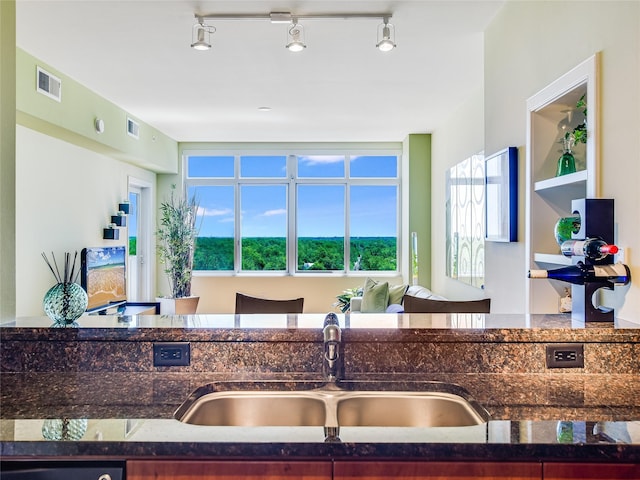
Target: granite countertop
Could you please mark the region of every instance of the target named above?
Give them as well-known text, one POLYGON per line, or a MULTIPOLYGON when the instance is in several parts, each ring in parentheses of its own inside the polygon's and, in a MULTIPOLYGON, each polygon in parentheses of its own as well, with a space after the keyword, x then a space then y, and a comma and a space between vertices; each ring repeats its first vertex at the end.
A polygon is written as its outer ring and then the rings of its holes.
MULTIPOLYGON (((383 458, 441 460, 483 460, 640 462, 640 380, 637 357, 628 359, 621 371, 565 372, 504 370, 495 372, 441 371, 370 373, 365 369, 347 372, 347 379, 412 387, 429 381, 460 385, 490 414, 490 421, 476 426, 443 428, 341 427, 339 443, 325 443, 323 427, 214 427, 183 424, 172 417, 191 392, 207 384, 212 390, 239 389, 258 381, 263 390, 286 382, 297 387, 322 384, 323 380, 317 373, 242 370, 232 371, 175 371, 164 368, 145 371, 118 371, 117 363, 111 371, 74 371, 75 366, 65 371, 3 371, 0 377, 2 400, 0 416, 0 455, 4 458, 19 458, 71 456, 119 459, 152 457, 268 458, 383 458), (558 443, 557 430, 560 420, 573 422, 573 443, 558 443), (66 440, 51 440, 65 434, 66 440)), ((271 316, 198 315, 185 317, 81 317, 80 328, 51 329, 47 319, 34 318, 5 323, 0 330, 1 339, 21 342, 57 339, 67 346, 76 341, 89 343, 166 341, 215 342, 246 342, 256 345, 290 342, 320 342, 318 323, 325 315, 271 316)), ((526 345, 530 342, 601 342, 605 346, 630 344, 636 353, 640 332, 635 325, 587 325, 577 329, 568 316, 430 315, 393 316, 341 315, 345 342, 369 343, 442 342, 479 343, 494 342, 526 345)), ((361 368, 354 359, 353 369, 361 368)))
MULTIPOLYGON (((152 378, 144 374, 115 373, 98 375, 86 373, 57 377, 44 373, 3 374, 2 389, 12 388, 13 392, 4 396, 0 429, 0 456, 19 458, 38 456, 99 456, 113 458, 168 457, 271 458, 387 458, 443 460, 572 460, 640 462, 640 412, 627 397, 627 406, 604 405, 584 407, 559 407, 555 405, 518 405, 518 398, 512 398, 513 407, 500 403, 500 397, 478 399, 492 417, 487 423, 465 427, 408 428, 402 427, 341 427, 339 443, 325 443, 323 427, 215 427, 184 424, 173 417, 175 410, 186 397, 175 393, 206 385, 212 390, 236 390, 256 385, 247 379, 218 378, 213 381, 210 373, 192 376, 186 385, 183 376, 168 373, 152 378), (572 421, 575 443, 560 444, 557 439, 559 420, 572 421), (66 435, 66 439, 54 440, 66 435)), ((585 385, 580 378, 568 378, 557 386, 557 395, 578 393, 574 389, 582 387, 581 395, 591 395, 608 388, 618 391, 621 398, 638 391, 640 380, 627 374, 611 378, 599 377, 599 384, 585 385)), ((472 386, 490 380, 504 383, 516 397, 519 389, 550 388, 549 381, 519 385, 533 380, 522 375, 507 375, 500 379, 469 375, 448 379, 472 386)), ((284 382, 293 389, 315 387, 324 383, 317 377, 297 378, 273 376, 260 379, 260 389, 267 390, 284 382)), ((394 375, 392 381, 398 383, 397 388, 416 383, 415 378, 394 375)))
MULTIPOLYGON (((442 342, 482 341, 505 342, 574 342, 589 341, 640 342, 640 325, 619 319, 614 323, 586 323, 572 320, 570 314, 390 314, 337 314, 347 342, 362 342, 382 341, 387 342, 421 341, 442 342)), ((0 337, 4 339, 53 340, 58 339, 143 341, 147 340, 170 341, 320 341, 318 334, 326 314, 266 314, 262 315, 204 314, 205 315, 142 316, 86 315, 79 318, 73 328, 52 328, 52 321, 46 317, 27 317, 3 322, 0 326, 0 337)))

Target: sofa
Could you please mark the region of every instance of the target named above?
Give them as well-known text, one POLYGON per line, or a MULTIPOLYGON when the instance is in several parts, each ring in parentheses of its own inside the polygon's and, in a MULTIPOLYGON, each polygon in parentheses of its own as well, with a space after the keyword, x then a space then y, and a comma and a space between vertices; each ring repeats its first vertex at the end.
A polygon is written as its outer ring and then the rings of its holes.
MULTIPOLYGON (((435 294, 430 290, 422 286, 417 285, 413 285, 406 288, 405 294, 421 298, 425 298, 433 300, 447 300, 447 298, 435 294)), ((350 298, 350 313, 360 313, 362 310, 362 306, 363 296, 358 296, 350 298)), ((390 303, 383 312, 390 313, 401 313, 404 311, 401 303, 390 303)))

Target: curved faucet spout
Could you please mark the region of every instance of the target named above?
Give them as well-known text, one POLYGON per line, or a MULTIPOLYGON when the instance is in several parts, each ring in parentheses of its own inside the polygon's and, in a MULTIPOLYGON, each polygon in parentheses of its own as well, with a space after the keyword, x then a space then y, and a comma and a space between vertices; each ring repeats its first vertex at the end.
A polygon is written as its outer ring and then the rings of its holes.
POLYGON ((337 316, 333 313, 329 313, 326 317, 324 321, 323 335, 324 339, 324 348, 323 369, 325 378, 330 381, 337 381, 341 370, 340 357, 341 331, 337 316))

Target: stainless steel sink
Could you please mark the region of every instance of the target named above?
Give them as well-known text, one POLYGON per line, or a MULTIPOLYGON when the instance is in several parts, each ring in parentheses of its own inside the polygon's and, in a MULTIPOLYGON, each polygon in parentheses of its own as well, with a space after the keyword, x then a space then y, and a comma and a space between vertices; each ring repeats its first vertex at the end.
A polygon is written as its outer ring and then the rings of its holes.
POLYGON ((337 401, 337 422, 339 426, 417 427, 439 427, 470 426, 485 423, 485 419, 481 416, 473 405, 458 395, 441 392, 352 392, 337 401))
MULTIPOLYGON (((346 389, 332 385, 309 390, 295 391, 284 389, 285 385, 269 385, 281 390, 256 390, 250 385, 245 390, 217 391, 201 387, 175 412, 175 418, 189 424, 216 426, 319 426, 336 430, 340 427, 453 427, 478 425, 486 422, 489 417, 486 411, 472 400, 459 386, 439 384, 437 390, 406 391, 402 390, 359 390, 352 384, 346 389)), ((421 387, 428 387, 430 383, 424 382, 421 387)))
POLYGON ((312 393, 304 392, 284 392, 232 391, 228 392, 209 393, 190 402, 178 419, 186 423, 200 425, 231 426, 325 426, 325 402, 312 393))

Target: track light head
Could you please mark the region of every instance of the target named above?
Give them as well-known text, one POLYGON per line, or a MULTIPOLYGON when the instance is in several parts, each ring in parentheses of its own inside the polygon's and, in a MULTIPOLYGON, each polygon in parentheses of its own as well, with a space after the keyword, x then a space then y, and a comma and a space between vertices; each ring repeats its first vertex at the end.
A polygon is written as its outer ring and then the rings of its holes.
POLYGON ((198 22, 193 26, 192 38, 192 42, 191 47, 197 50, 208 50, 211 48, 210 39, 210 35, 215 32, 215 27, 204 24, 203 18, 198 18, 198 22))
POLYGON ((298 24, 296 19, 293 19, 291 26, 288 30, 287 35, 287 41, 286 48, 293 52, 299 52, 305 49, 306 45, 304 41, 304 28, 302 25, 298 24))
POLYGON ((378 26, 378 40, 376 46, 379 50, 385 52, 393 50, 396 46, 395 41, 395 30, 393 25, 388 22, 388 18, 384 18, 383 23, 378 26))

